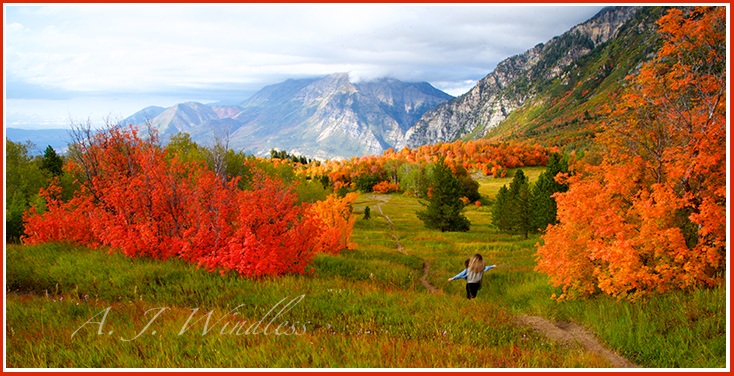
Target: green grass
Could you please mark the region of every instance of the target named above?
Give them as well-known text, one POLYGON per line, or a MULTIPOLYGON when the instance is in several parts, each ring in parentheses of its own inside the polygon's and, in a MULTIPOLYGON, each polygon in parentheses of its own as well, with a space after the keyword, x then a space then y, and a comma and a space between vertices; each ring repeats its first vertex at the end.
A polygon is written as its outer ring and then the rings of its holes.
POLYGON ((359 250, 348 252, 339 257, 319 256, 314 276, 289 276, 251 280, 209 273, 177 261, 129 260, 120 255, 73 246, 55 244, 29 247, 13 246, 8 247, 7 341, 9 367, 382 367, 553 367, 561 365, 584 367, 604 367, 605 362, 584 351, 551 344, 527 329, 515 327, 510 315, 495 302, 483 299, 473 304, 454 294, 430 294, 417 287, 416 259, 401 254, 367 258, 359 250), (273 322, 268 333, 245 333, 248 326, 264 318, 263 327, 275 316, 266 314, 283 298, 288 300, 304 294, 303 300, 273 322), (43 273, 11 266, 34 262, 35 256, 47 262, 43 273), (211 331, 203 335, 205 320, 198 321, 212 311, 211 331), (45 274, 44 280, 28 290, 27 278, 39 279, 38 274, 45 274), (179 334, 195 307, 191 329, 179 334), (232 326, 244 320, 240 336, 230 333, 232 326), (280 336, 273 332, 275 325, 285 325, 280 336), (236 315, 227 312, 240 305, 236 315), (103 312, 109 307, 108 315, 102 323, 103 312), (160 315, 143 331, 159 310, 160 315))
MULTIPOLYGON (((720 368, 726 365, 726 293, 724 288, 683 293, 675 292, 630 303, 604 297, 582 301, 555 302, 549 298, 559 290, 549 285, 547 277, 534 271, 534 251, 539 235, 526 240, 520 236, 500 234, 492 227, 488 207, 469 206, 465 213, 473 225, 466 233, 442 233, 425 229, 414 213, 422 207, 417 200, 404 195, 360 195, 354 206, 357 217, 352 240, 358 247, 343 251, 341 256, 317 255, 313 275, 290 275, 254 280, 208 272, 178 260, 130 259, 119 253, 60 244, 6 247, 7 280, 6 335, 7 367, 94 367, 183 367, 202 368, 321 367, 370 368, 474 367, 585 368, 610 367, 604 359, 581 348, 560 345, 514 322, 515 315, 538 315, 553 320, 574 321, 596 332, 603 344, 644 367, 720 368), (477 300, 466 301, 463 281, 446 281, 463 269, 463 261, 477 251, 498 268, 487 273, 477 300), (425 261, 431 263, 427 280, 443 292, 431 294, 420 283, 425 261), (285 304, 302 295, 302 299, 276 317, 285 304), (211 330, 203 335, 207 313, 211 312, 211 330), (363 221, 363 209, 369 204, 373 218, 363 221), (395 237, 404 246, 405 254, 397 251, 395 237), (260 332, 246 331, 261 320, 260 332), (190 329, 178 335, 192 314, 190 329), (103 326, 99 322, 108 306, 108 315, 103 326), (157 311, 161 314, 143 331, 157 311), (268 335, 261 331, 271 320, 268 335), (273 332, 281 324, 280 335, 273 332)), ((482 183, 482 191, 492 191, 502 180, 482 183)), ((534 179, 539 172, 523 169, 534 179)))
POLYGON ((502 186, 509 185, 513 178, 516 171, 521 169, 527 178, 528 176, 530 182, 533 183, 537 181, 540 174, 545 171, 545 167, 540 166, 538 167, 525 167, 510 169, 509 168, 506 176, 502 178, 495 178, 481 175, 477 179, 480 183, 479 193, 483 196, 488 198, 492 202, 502 186))

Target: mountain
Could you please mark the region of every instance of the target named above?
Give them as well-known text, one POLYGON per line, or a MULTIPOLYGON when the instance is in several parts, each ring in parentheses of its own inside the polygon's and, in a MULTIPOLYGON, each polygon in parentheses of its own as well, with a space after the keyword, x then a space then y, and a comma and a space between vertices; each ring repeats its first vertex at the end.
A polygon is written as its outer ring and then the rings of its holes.
POLYGON ((139 111, 133 115, 123 119, 122 124, 140 124, 144 123, 149 120, 151 120, 166 110, 166 108, 158 106, 149 106, 139 111))
MULTIPOLYGON (((406 131, 428 110, 453 97, 426 83, 408 83, 389 78, 357 83, 350 82, 348 73, 339 73, 319 78, 290 80, 263 88, 248 99, 236 106, 212 106, 194 102, 182 103, 166 109, 152 119, 152 123, 164 140, 169 136, 181 132, 189 133, 194 141, 204 144, 212 142, 214 138, 228 135, 230 148, 249 150, 257 155, 267 155, 272 148, 286 150, 290 153, 321 159, 346 158, 368 154, 380 154, 383 150, 403 144, 406 131)), ((136 118, 137 113, 127 119, 136 118)))
POLYGON ((549 145, 567 146, 593 136, 593 125, 600 102, 610 100, 621 89, 625 76, 633 71, 656 50, 655 21, 661 16, 664 9, 659 7, 607 7, 592 18, 544 44, 539 44, 522 54, 511 57, 499 63, 494 71, 481 80, 467 93, 426 112, 405 134, 405 145, 412 148, 422 145, 465 139, 488 138, 500 140, 516 139, 541 141, 549 145))

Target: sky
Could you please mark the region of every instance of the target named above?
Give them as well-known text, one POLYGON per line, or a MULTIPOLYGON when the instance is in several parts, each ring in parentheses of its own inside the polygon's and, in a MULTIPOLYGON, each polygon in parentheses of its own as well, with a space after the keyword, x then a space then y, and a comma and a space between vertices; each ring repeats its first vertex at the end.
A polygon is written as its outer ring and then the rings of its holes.
POLYGON ((59 5, 33 6, 4 4, 4 118, 6 127, 30 129, 67 127, 70 121, 102 122, 107 118, 120 120, 150 105, 168 107, 185 101, 241 103, 259 89, 292 78, 309 78, 347 71, 352 81, 389 77, 412 82, 425 81, 454 96, 464 94, 505 59, 545 42, 594 16, 603 6, 528 5, 520 6, 435 4, 413 5, 370 4, 280 5, 143 5, 59 5))

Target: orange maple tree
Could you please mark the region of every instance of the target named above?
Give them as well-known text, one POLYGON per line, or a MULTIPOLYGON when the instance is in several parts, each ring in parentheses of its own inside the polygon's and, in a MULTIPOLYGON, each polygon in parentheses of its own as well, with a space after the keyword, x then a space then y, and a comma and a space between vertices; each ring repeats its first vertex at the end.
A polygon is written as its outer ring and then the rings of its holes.
POLYGON ((610 111, 610 118, 600 139, 604 151, 600 159, 576 162, 574 175, 562 177, 571 185, 569 191, 557 195, 559 225, 549 227, 538 247, 538 270, 549 275, 554 285, 563 287, 561 298, 581 297, 601 292, 622 298, 632 299, 648 293, 715 285, 723 281, 726 247, 726 15, 724 7, 697 7, 687 14, 679 9, 673 9, 658 21, 663 44, 656 57, 642 67, 629 86, 617 107, 610 111))
POLYGON ((373 192, 378 193, 383 193, 398 192, 400 188, 399 185, 391 182, 386 181, 382 181, 374 186, 373 187, 373 192))
POLYGON ((352 215, 352 205, 359 194, 352 192, 340 198, 335 194, 331 194, 323 201, 319 201, 313 204, 309 209, 309 213, 322 231, 315 237, 316 243, 316 251, 322 253, 336 253, 342 249, 352 249, 357 246, 350 241, 352 232, 356 217, 352 215))

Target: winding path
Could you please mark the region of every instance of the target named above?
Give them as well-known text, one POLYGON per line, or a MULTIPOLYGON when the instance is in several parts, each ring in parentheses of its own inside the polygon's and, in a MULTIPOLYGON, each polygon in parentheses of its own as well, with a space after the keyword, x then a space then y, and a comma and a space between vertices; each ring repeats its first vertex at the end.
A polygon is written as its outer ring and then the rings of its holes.
MULTIPOLYGON (((397 250, 406 255, 408 255, 401 243, 397 235, 394 224, 390 218, 382 211, 381 205, 389 201, 390 197, 388 196, 377 196, 373 195, 367 197, 381 201, 377 204, 377 208, 381 215, 384 216, 389 226, 391 231, 391 235, 395 241, 397 250)), ((430 264, 428 261, 424 261, 423 266, 423 273, 420 278, 421 284, 428 290, 433 293, 437 293, 442 291, 440 289, 430 283, 427 279, 429 272, 430 268, 430 264)))
MULTIPOLYGON (((599 343, 593 333, 582 327, 572 322, 551 322, 544 318, 537 316, 527 316, 523 315, 515 318, 516 322, 521 325, 530 327, 535 331, 553 340, 572 346, 579 345, 590 351, 603 357, 607 360, 616 368, 640 368, 640 366, 606 348, 599 343)), ((394 224, 390 218, 382 210, 381 205, 388 202, 391 198, 388 196, 379 196, 373 195, 367 197, 379 201, 377 208, 380 213, 386 220, 390 228, 390 234, 395 241, 397 250, 408 256, 397 235, 394 224)), ((432 293, 441 293, 442 291, 427 280, 430 268, 430 263, 424 260, 423 267, 423 273, 420 279, 423 286, 432 293)))

